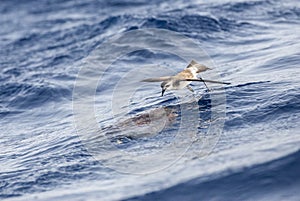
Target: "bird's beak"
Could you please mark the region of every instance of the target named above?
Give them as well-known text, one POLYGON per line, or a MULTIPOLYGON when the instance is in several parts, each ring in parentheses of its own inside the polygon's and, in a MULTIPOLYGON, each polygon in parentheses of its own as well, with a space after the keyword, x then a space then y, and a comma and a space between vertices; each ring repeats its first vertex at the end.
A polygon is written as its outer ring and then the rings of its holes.
POLYGON ((162 89, 162 93, 161 96, 163 96, 165 91, 165 89, 162 89))

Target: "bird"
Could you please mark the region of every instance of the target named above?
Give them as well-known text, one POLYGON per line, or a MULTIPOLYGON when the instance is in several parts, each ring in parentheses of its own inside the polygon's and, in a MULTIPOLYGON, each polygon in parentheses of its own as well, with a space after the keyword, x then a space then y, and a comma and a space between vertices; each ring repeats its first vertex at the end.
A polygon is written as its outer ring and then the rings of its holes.
POLYGON ((206 84, 206 82, 229 85, 231 83, 225 82, 211 80, 203 79, 199 76, 198 78, 199 73, 204 72, 208 70, 212 70, 212 69, 202 64, 197 63, 195 60, 191 60, 191 61, 185 69, 177 74, 173 76, 167 76, 155 78, 149 78, 141 80, 143 82, 162 82, 161 85, 162 93, 161 91, 161 96, 163 96, 166 90, 177 90, 181 89, 186 88, 192 92, 194 92, 194 91, 190 85, 192 81, 203 82, 207 88, 209 91, 209 89, 206 84))

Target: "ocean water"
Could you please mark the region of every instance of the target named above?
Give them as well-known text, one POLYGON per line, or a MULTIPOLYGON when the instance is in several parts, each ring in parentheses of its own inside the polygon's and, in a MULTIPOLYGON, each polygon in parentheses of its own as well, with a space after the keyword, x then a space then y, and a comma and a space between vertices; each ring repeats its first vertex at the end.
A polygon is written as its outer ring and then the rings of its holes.
POLYGON ((0 4, 0 119, 0 200, 228 200, 299 200, 300 172, 300 69, 300 3, 296 0, 279 1, 271 0, 251 0, 223 1, 219 0, 171 1, 146 0, 130 1, 103 1, 89 0, 67 1, 50 0, 30 1, 3 0, 0 4), (208 85, 213 89, 209 92, 202 83, 193 83, 194 95, 187 90, 182 99, 168 91, 162 98, 159 83, 144 83, 140 86, 133 81, 152 76, 163 76, 181 71, 190 62, 184 59, 199 54, 198 62, 203 62, 214 69, 203 74, 203 78, 212 78, 232 83, 229 85, 208 85), (118 57, 117 52, 126 48, 132 51, 118 57), (92 120, 87 118, 91 112, 95 113, 92 120), (193 43, 202 50, 194 51, 193 43), (148 48, 152 45, 163 49, 148 48), (105 59, 111 62, 103 65, 105 59), (193 100, 188 103, 181 100, 193 100), (134 72, 143 69, 139 74, 134 72), (122 36, 130 37, 122 40, 122 36))

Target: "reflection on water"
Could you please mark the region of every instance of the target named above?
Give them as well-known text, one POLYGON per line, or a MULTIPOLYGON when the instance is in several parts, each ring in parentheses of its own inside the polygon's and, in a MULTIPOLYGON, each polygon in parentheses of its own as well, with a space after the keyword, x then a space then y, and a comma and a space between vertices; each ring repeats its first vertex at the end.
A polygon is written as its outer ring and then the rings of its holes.
POLYGON ((121 137, 125 137, 129 139, 134 139, 144 137, 148 137, 157 135, 161 131, 170 127, 175 120, 178 114, 174 108, 168 107, 157 108, 149 111, 146 111, 131 118, 118 122, 113 126, 103 129, 103 131, 107 130, 106 135, 107 137, 111 137, 119 139, 116 143, 123 143, 120 141, 121 137))

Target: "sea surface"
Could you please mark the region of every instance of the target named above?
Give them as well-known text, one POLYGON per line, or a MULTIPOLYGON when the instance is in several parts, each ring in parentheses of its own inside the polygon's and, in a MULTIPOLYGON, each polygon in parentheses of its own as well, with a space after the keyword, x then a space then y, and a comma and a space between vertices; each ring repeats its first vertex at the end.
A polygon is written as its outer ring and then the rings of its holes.
POLYGON ((186 0, 113 0, 109 1, 83 0, 46 0, 32 1, 3 0, 0 4, 0 182, 0 200, 155 200, 233 200, 300 200, 300 194, 300 24, 300 2, 296 0, 279 1, 275 0, 186 0), (139 79, 179 72, 190 62, 180 55, 165 51, 169 48, 175 51, 186 46, 191 53, 196 54, 184 39, 174 40, 173 36, 184 37, 200 48, 206 60, 195 59, 213 69, 202 74, 203 78, 213 78, 232 84, 228 85, 209 85, 209 91, 203 83, 191 83, 195 93, 185 90, 182 100, 170 90, 161 98, 160 83, 146 83, 132 82, 139 79), (116 51, 126 48, 138 47, 136 50, 117 57, 116 51), (129 41, 110 42, 128 33, 132 34, 129 41), (117 58, 104 69, 102 60, 113 56, 117 58), (85 87, 86 93, 93 91, 92 95, 76 90, 91 83, 94 88, 85 87), (142 41, 139 37, 141 33, 156 30, 142 41), (95 113, 93 121, 82 114, 90 115, 90 110, 95 113), (161 46, 162 50, 150 49, 149 45, 161 46), (221 101, 221 108, 213 101, 217 99, 221 101), (144 74, 134 73, 142 68, 144 74), (149 117, 153 123, 149 127, 149 117))

